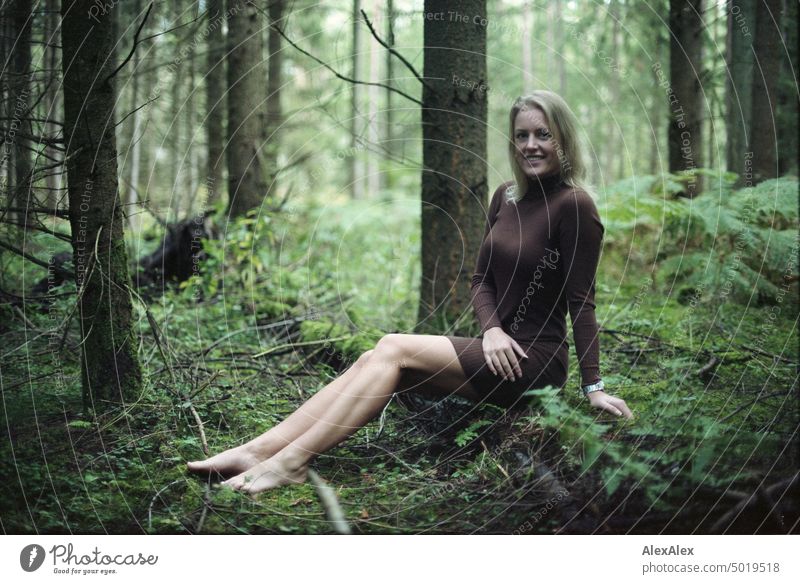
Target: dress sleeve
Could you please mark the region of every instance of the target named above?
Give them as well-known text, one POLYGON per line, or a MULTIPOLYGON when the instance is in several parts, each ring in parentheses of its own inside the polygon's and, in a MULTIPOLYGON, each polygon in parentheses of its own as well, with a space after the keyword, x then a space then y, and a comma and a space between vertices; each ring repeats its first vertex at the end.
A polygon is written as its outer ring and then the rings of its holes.
POLYGON ((581 373, 582 385, 590 384, 599 380, 599 329, 595 314, 595 285, 596 273, 602 246, 604 228, 594 201, 589 194, 583 191, 575 191, 565 203, 561 218, 559 234, 565 272, 565 290, 568 308, 572 323, 573 336, 581 373))
POLYGON ((480 325, 481 334, 494 327, 501 327, 501 322, 497 313, 497 292, 496 287, 489 264, 489 260, 492 250, 491 242, 487 242, 486 240, 494 223, 507 185, 503 184, 494 193, 489 206, 484 234, 482 238, 475 269, 471 283, 471 300, 474 311, 480 325))

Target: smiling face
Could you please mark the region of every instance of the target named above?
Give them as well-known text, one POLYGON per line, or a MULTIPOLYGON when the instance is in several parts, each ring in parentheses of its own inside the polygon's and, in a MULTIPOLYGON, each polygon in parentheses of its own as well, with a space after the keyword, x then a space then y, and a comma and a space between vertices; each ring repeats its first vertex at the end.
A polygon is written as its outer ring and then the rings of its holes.
POLYGON ((515 118, 514 129, 515 155, 517 163, 527 178, 532 181, 536 181, 560 172, 560 162, 557 150, 557 145, 550 127, 542 111, 538 108, 527 108, 520 111, 515 118))

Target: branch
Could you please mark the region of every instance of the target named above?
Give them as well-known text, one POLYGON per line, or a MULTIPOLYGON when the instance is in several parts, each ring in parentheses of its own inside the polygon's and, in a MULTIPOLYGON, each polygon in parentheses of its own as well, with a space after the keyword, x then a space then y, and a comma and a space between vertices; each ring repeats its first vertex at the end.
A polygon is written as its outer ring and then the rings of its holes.
POLYGON ((36 207, 7 207, 3 209, 8 212, 25 213, 37 213, 51 215, 66 219, 70 218, 67 210, 36 207))
POLYGON ((367 82, 356 80, 343 75, 338 72, 329 65, 303 49, 286 36, 284 32, 277 26, 272 26, 272 29, 276 31, 291 45, 303 54, 312 59, 333 73, 337 77, 345 81, 357 84, 382 87, 398 94, 421 106, 424 104, 421 101, 400 90, 381 83, 367 82))
POLYGON ((314 486, 321 503, 332 526, 337 533, 347 535, 351 534, 351 530, 335 494, 333 490, 313 469, 308 469, 308 477, 314 486))
POLYGON ((9 250, 21 256, 31 262, 48 270, 52 269, 63 277, 68 278, 74 278, 74 274, 71 272, 60 267, 55 264, 50 265, 35 257, 26 253, 19 249, 0 240, 0 246, 9 250))
POLYGON ((380 38, 363 9, 360 10, 360 11, 366 23, 374 38, 392 54, 399 58, 404 65, 409 69, 420 82, 430 90, 434 90, 427 84, 423 78, 416 70, 410 62, 393 48, 387 44, 384 40, 380 38))
POLYGON ((154 3, 151 2, 135 34, 131 50, 128 56, 117 67, 114 71, 105 78, 104 82, 107 82, 115 76, 130 60, 132 58, 139 43, 139 39, 138 38, 146 22, 154 3))

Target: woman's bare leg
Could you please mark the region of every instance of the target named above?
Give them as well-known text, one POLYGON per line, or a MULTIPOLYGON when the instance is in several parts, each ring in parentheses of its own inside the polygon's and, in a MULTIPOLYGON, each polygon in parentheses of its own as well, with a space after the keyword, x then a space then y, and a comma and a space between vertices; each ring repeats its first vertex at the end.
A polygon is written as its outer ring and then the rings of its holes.
POLYGON ((312 426, 273 456, 223 483, 227 486, 253 494, 282 485, 305 481, 309 461, 316 455, 323 453, 338 444, 378 415, 401 384, 405 370, 423 374, 428 377, 423 389, 445 395, 458 394, 476 401, 479 397, 464 375, 452 343, 445 336, 390 334, 380 340, 366 364, 346 386, 312 426))
POLYGON ((188 471, 202 473, 215 473, 225 476, 232 476, 241 473, 275 454, 309 429, 332 404, 368 361, 373 350, 363 353, 356 362, 337 378, 318 391, 281 423, 246 443, 230 449, 202 461, 187 462, 188 471))

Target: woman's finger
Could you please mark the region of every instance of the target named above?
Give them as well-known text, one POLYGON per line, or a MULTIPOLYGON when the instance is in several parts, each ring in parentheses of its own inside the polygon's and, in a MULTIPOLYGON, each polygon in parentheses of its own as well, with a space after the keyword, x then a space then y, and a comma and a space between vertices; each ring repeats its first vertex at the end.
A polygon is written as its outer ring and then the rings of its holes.
POLYGON ((520 346, 515 340, 511 339, 512 345, 521 358, 529 359, 528 358, 528 356, 520 346))
POLYGON ((633 418, 633 414, 625 402, 625 401, 618 397, 615 405, 622 411, 626 418, 630 419, 633 418))
POLYGON ((513 367, 509 361, 509 360, 505 352, 500 352, 498 355, 498 359, 505 374, 506 379, 513 381, 514 379, 514 374, 513 367))
POLYGON ((487 364, 490 371, 495 375, 497 375, 497 371, 492 360, 490 356, 486 354, 484 354, 485 360, 487 364))
POLYGON ((510 364, 511 364, 513 370, 518 378, 521 378, 522 374, 522 370, 519 364, 519 360, 517 356, 514 352, 513 347, 512 349, 508 349, 506 354, 510 364))

